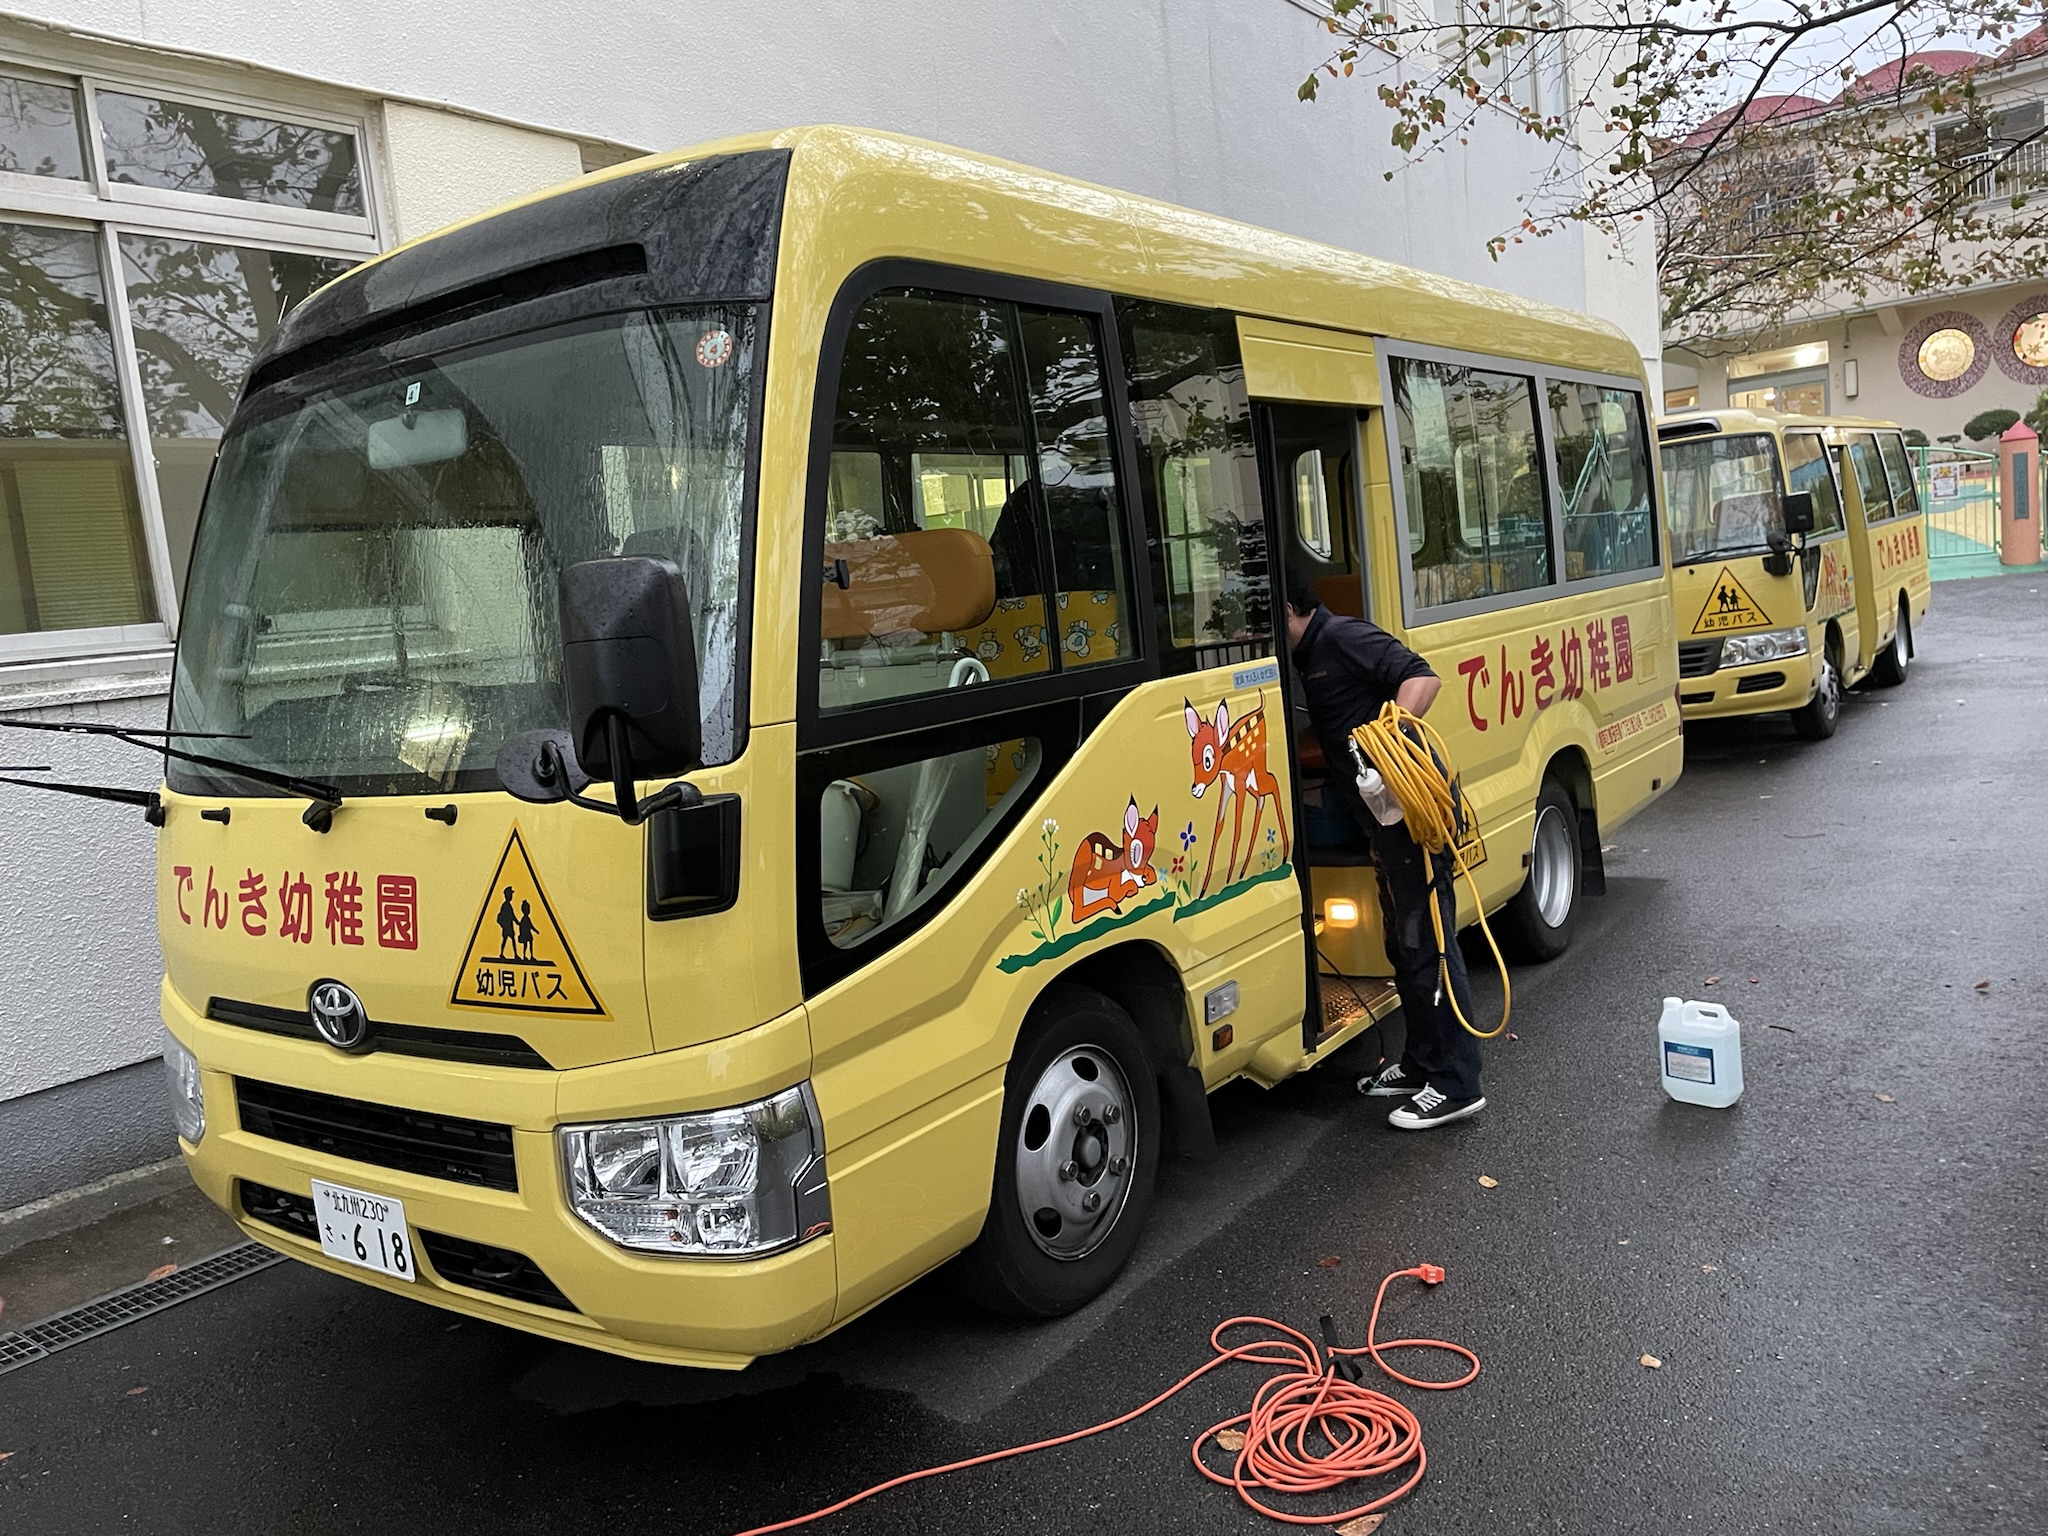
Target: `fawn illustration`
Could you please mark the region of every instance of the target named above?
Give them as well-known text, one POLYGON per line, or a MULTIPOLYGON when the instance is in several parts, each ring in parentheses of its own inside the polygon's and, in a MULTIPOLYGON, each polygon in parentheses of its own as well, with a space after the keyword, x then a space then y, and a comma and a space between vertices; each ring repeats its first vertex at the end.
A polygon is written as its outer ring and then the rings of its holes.
POLYGON ((1289 837, 1280 799, 1279 786, 1266 765, 1267 737, 1261 690, 1259 707, 1233 724, 1226 700, 1218 700, 1213 721, 1204 721, 1195 706, 1184 698, 1185 718, 1191 741, 1191 757, 1195 776, 1191 790, 1199 800, 1211 784, 1223 781, 1208 859, 1197 900, 1206 893, 1215 870, 1224 814, 1233 800, 1237 805, 1230 853, 1224 864, 1223 888, 1231 884, 1240 846, 1244 797, 1249 797, 1255 802, 1250 845, 1244 860, 1246 871, 1256 848, 1259 828, 1266 804, 1270 800, 1280 833, 1282 861, 1289 857, 1289 837))
POLYGON ((1089 833, 1077 850, 1070 875, 1068 894, 1069 921, 1076 925, 1104 909, 1118 909, 1130 894, 1156 883, 1159 877, 1151 862, 1156 842, 1159 813, 1157 806, 1150 816, 1141 819, 1135 797, 1130 800, 1124 820, 1125 843, 1121 846, 1102 833, 1089 833))

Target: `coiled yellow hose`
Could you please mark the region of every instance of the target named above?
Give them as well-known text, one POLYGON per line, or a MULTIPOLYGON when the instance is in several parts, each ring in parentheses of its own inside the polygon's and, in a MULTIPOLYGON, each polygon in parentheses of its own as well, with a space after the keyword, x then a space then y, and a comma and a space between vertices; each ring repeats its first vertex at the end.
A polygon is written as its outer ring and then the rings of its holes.
POLYGON ((1506 964, 1488 924, 1477 886, 1458 849, 1460 827, 1466 819, 1461 787, 1441 737, 1421 718, 1390 700, 1377 717, 1351 732, 1352 744, 1377 771, 1399 805, 1408 833, 1424 851, 1430 891, 1429 908, 1439 952, 1440 985, 1461 1027, 1478 1039, 1493 1039, 1505 1031, 1511 1014, 1512 998, 1506 964), (1479 1031, 1464 1015, 1449 979, 1446 937, 1434 888, 1435 859, 1447 853, 1471 889, 1482 930, 1498 966, 1503 986, 1503 1010, 1498 1024, 1490 1031, 1479 1031))

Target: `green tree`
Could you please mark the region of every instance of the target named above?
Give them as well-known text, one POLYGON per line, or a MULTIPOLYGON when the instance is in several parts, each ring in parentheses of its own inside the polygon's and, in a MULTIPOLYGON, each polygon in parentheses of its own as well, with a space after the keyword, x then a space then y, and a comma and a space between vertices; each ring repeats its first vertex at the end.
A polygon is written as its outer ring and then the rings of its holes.
POLYGON ((1964 435, 1974 442, 1994 441, 2021 419, 2020 413, 2006 408, 1995 408, 1983 412, 1966 422, 1963 429, 1964 435))
POLYGON ((2041 437, 2048 438, 2048 391, 2043 391, 2038 397, 2033 407, 2021 419, 2041 437))
POLYGON ((1844 308, 1879 292, 1907 295, 2030 279, 2048 271, 2048 191, 2023 165, 2041 133, 2020 128, 1979 90, 1994 65, 1941 74, 1911 58, 1929 48, 1996 52, 2039 15, 2025 0, 1813 0, 1771 5, 1687 5, 1678 0, 1465 0, 1418 10, 1386 0, 1319 0, 1332 52, 1299 91, 1309 101, 1333 80, 1360 79, 1392 115, 1391 142, 1411 161, 1462 147, 1501 122, 1556 149, 1546 169, 1520 198, 1514 223, 1491 238, 1492 253, 1582 224, 1622 239, 1636 225, 1652 226, 1667 340, 1680 343, 1761 334, 1811 307, 1844 308))

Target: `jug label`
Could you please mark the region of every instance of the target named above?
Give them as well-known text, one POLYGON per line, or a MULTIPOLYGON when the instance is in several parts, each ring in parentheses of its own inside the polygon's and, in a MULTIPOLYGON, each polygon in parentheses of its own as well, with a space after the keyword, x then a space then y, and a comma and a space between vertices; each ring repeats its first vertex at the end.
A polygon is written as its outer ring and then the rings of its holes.
POLYGON ((1667 1042, 1665 1046, 1665 1075, 1679 1080, 1707 1084, 1715 1083, 1714 1054, 1712 1048, 1667 1042))

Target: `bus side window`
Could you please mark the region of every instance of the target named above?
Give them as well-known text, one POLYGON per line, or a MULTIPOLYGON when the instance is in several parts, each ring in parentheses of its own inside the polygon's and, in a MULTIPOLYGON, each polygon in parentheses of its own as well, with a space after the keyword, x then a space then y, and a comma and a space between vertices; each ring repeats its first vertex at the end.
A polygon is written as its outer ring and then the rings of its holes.
POLYGON ((1550 586, 1554 579, 1543 470, 1538 456, 1533 379, 1448 363, 1396 357, 1390 360, 1413 577, 1413 606, 1420 609, 1550 586))
POLYGON ((1899 434, 1886 432, 1877 435, 1882 461, 1890 484, 1895 515, 1916 515, 1920 510, 1914 474, 1903 440, 1899 434))
POLYGON ((1844 526, 1841 503, 1826 449, 1819 435, 1814 433, 1788 433, 1785 438, 1785 465, 1788 490, 1809 492, 1812 496, 1814 520, 1812 535, 1819 536, 1838 531, 1844 526))
POLYGON ((1122 515, 1103 392, 1100 342, 1087 318, 997 301, 912 290, 887 290, 865 300, 851 323, 838 382, 831 461, 825 468, 825 528, 820 590, 819 706, 827 712, 1055 671, 1125 655, 1122 515))
POLYGON ((1876 437, 1869 433, 1847 434, 1846 452, 1856 478, 1866 524, 1883 520, 1895 515, 1892 500, 1876 437))
POLYGON ((1161 666, 1170 674, 1271 652, 1272 615, 1268 547, 1246 389, 1234 316, 1168 304, 1118 299, 1117 312, 1139 459, 1143 515, 1152 557, 1161 666))
POLYGON ((1651 569, 1659 563, 1648 447, 1641 398, 1631 390, 1552 379, 1546 389, 1553 427, 1551 440, 1562 497, 1566 579, 1577 580, 1651 569))

